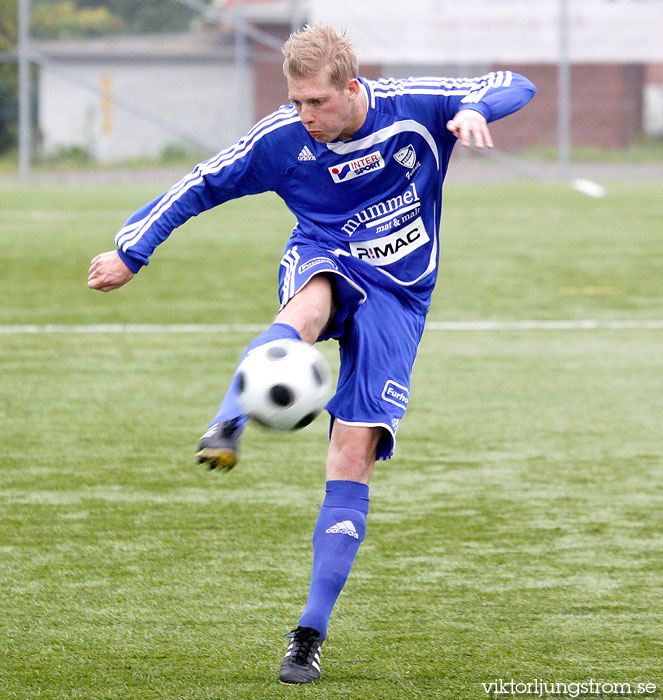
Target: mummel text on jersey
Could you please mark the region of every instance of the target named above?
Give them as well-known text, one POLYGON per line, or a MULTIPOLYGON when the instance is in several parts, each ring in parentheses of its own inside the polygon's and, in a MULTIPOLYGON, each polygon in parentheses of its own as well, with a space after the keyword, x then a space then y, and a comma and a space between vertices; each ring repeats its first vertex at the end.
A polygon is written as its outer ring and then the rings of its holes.
POLYGON ((531 99, 536 90, 528 79, 509 71, 498 71, 473 79, 422 78, 359 80, 368 100, 368 113, 363 125, 348 142, 318 143, 306 132, 293 106, 285 106, 260 121, 244 138, 201 164, 164 194, 134 213, 115 238, 122 259, 134 273, 147 263, 156 246, 187 219, 233 198, 272 190, 278 194, 298 219, 292 235, 303 242, 312 240, 337 256, 353 256, 381 274, 383 281, 427 308, 436 279, 439 249, 438 238, 442 184, 456 138, 445 127, 460 109, 469 108, 478 111, 490 122, 518 110, 531 99))

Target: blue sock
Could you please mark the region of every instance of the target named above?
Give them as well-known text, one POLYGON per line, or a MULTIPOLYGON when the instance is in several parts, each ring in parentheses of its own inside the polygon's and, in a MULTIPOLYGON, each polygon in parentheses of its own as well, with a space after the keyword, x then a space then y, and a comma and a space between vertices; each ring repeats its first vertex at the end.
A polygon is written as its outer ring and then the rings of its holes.
POLYGON ((327 481, 326 495, 314 530, 313 541, 314 556, 310 588, 306 607, 299 621, 298 625, 314 628, 326 639, 328 622, 334 605, 347 579, 360 544, 364 540, 369 502, 369 487, 363 483, 341 480, 327 481))
MULTIPOLYGON (((239 424, 242 428, 249 417, 244 414, 238 400, 237 374, 235 374, 215 416, 209 424, 210 426, 218 422, 240 418, 239 424)), ((251 350, 272 341, 287 338, 297 339, 301 340, 301 337, 297 330, 291 326, 283 323, 274 323, 258 336, 247 346, 242 355, 238 364, 238 367, 251 350)))

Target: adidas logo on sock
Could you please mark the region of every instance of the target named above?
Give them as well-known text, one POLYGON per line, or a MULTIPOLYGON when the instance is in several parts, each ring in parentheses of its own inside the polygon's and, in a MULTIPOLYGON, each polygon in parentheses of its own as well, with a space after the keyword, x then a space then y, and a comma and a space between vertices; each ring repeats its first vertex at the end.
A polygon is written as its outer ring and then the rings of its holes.
POLYGON ((300 152, 298 158, 299 161, 307 161, 316 160, 315 156, 306 145, 305 145, 300 152))
POLYGON ((345 534, 350 536, 356 539, 359 539, 359 537, 355 527, 352 521, 347 520, 345 521, 339 522, 324 531, 327 534, 345 534))

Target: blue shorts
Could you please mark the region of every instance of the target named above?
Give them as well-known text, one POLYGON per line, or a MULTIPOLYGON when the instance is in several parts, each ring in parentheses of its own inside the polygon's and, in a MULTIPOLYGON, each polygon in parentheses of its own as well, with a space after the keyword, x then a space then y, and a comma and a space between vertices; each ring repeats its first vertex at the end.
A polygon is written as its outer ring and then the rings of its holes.
POLYGON ((340 369, 336 392, 327 405, 332 425, 335 420, 352 425, 384 428, 377 450, 377 459, 389 459, 393 453, 396 431, 408 405, 411 374, 425 322, 425 314, 413 309, 399 292, 398 286, 373 267, 349 255, 337 254, 311 243, 291 242, 286 249, 279 271, 279 288, 281 307, 314 276, 322 273, 334 275, 336 315, 320 340, 338 339, 340 351, 340 369))

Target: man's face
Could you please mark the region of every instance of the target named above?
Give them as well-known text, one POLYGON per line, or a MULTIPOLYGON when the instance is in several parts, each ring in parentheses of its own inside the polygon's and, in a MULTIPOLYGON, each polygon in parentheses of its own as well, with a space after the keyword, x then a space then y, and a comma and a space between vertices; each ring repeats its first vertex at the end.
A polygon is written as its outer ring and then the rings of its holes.
POLYGON ((289 98, 299 115, 304 126, 313 138, 322 143, 349 139, 362 124, 365 114, 360 114, 359 96, 360 90, 358 81, 354 79, 349 81, 344 89, 340 90, 331 84, 324 72, 308 78, 287 78, 289 98))

